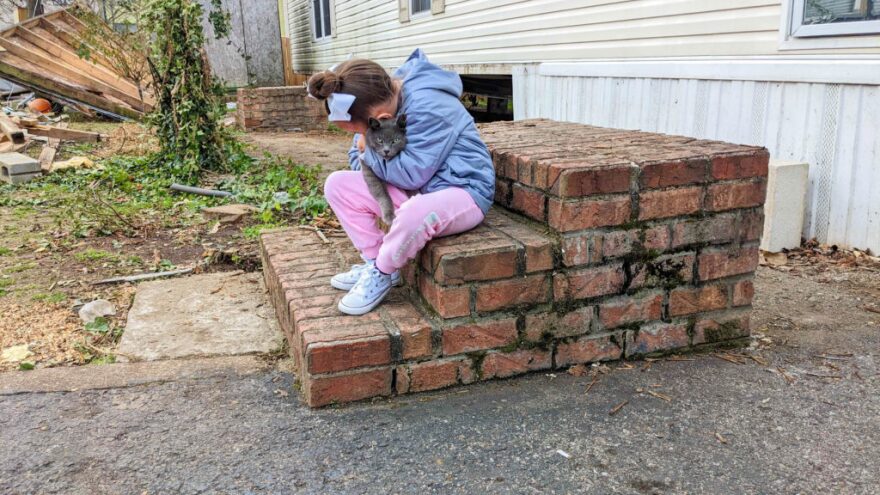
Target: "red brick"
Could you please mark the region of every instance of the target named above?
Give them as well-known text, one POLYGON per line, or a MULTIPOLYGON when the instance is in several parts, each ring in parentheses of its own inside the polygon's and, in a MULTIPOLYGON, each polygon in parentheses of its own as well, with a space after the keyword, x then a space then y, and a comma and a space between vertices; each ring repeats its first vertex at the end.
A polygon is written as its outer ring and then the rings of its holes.
POLYGON ((673 249, 692 244, 712 243, 712 244, 729 242, 734 239, 736 226, 736 217, 732 214, 722 214, 699 220, 684 220, 672 225, 672 238, 671 245, 673 249))
POLYGON ((466 286, 458 287, 443 287, 430 280, 429 275, 423 274, 419 279, 419 291, 429 305, 443 318, 451 318, 470 314, 470 288, 466 286))
POLYGON ((537 349, 530 349, 528 350, 521 350, 509 353, 492 352, 486 355, 481 364, 481 379, 504 378, 531 371, 547 369, 551 368, 551 355, 549 351, 544 351, 537 349))
POLYGON ((635 355, 639 355, 671 350, 686 347, 688 346, 688 341, 687 326, 681 325, 660 323, 641 327, 638 332, 632 331, 627 331, 626 344, 626 356, 630 357, 635 355))
POLYGON ((721 250, 705 251, 699 255, 699 279, 702 281, 715 279, 744 274, 753 273, 757 268, 759 255, 757 247, 753 247, 736 250, 721 250))
POLYGON ((628 323, 657 320, 661 318, 663 298, 661 293, 656 293, 651 295, 639 297, 626 297, 605 302, 599 305, 599 318, 605 329, 611 329, 628 323))
POLYGON ((466 358, 459 361, 458 369, 458 373, 459 379, 462 384, 470 384, 475 382, 478 378, 477 374, 473 368, 473 360, 466 358))
POLYGON ((516 261, 517 253, 516 246, 511 245, 503 248, 496 248, 482 252, 467 252, 459 254, 451 254, 443 256, 440 260, 435 273, 435 279, 442 284, 459 284, 470 281, 483 281, 507 278, 517 274, 516 261))
POLYGON ((399 303, 397 304, 386 304, 380 307, 380 311, 385 311, 399 330, 401 337, 403 359, 408 360, 426 357, 432 355, 432 328, 429 322, 424 318, 408 303, 399 303))
POLYGON ((672 217, 692 214, 700 211, 702 200, 702 187, 689 187, 669 190, 641 192, 639 199, 639 219, 643 220, 672 217))
POLYGON ((694 330, 693 343, 695 345, 718 342, 749 336, 749 315, 738 312, 726 315, 697 320, 694 330))
POLYGON ((391 362, 390 349, 390 342, 388 336, 360 340, 320 343, 309 345, 306 349, 306 361, 308 365, 308 371, 313 374, 318 374, 335 372, 362 367, 385 365, 391 362))
POLYGON ((668 225, 661 225, 650 228, 645 231, 645 236, 644 247, 649 250, 664 251, 668 249, 670 244, 670 235, 668 225))
POLYGON ((395 390, 398 395, 409 393, 410 389, 410 379, 409 370, 408 366, 397 366, 395 373, 395 381, 394 386, 395 390))
POLYGON ((591 228, 620 225, 629 220, 631 211, 631 202, 629 196, 620 196, 608 199, 594 199, 564 202, 554 198, 550 198, 548 204, 548 224, 559 232, 566 232, 591 228))
POLYGON ((726 287, 719 285, 713 285, 697 288, 688 288, 680 287, 675 289, 670 292, 669 303, 669 311, 671 316, 679 316, 721 309, 727 307, 727 292, 726 287))
POLYGON ((547 302, 549 298, 549 281, 545 275, 539 274, 485 284, 476 285, 476 311, 493 311, 525 304, 531 304, 547 302))
POLYGON ((757 177, 766 177, 768 173, 769 154, 765 151, 752 154, 719 156, 712 159, 712 177, 717 180, 724 180, 757 177))
POLYGON ((744 280, 734 284, 733 289, 733 295, 732 302, 733 306, 747 306, 751 304, 754 296, 754 286, 752 280, 744 280))
POLYGON ((756 210, 746 211, 741 213, 740 237, 742 241, 756 241, 760 240, 763 234, 764 218, 763 209, 758 209, 756 210))
POLYGON ((562 261, 565 266, 574 266, 600 262, 602 257, 602 238, 601 234, 588 233, 590 234, 581 234, 569 235, 562 238, 562 261))
POLYGON ((647 164, 642 167, 640 179, 640 186, 644 189, 662 188, 676 186, 700 183, 704 182, 706 177, 707 164, 706 160, 700 159, 694 160, 683 160, 679 161, 647 164))
POLYGON ((518 221, 500 213, 496 210, 491 210, 483 223, 509 236, 525 248, 525 265, 527 273, 549 270, 553 268, 553 243, 551 238, 518 221))
POLYGON ((612 335, 593 336, 585 337, 573 342, 558 344, 556 352, 556 366, 561 368, 576 364, 611 360, 615 360, 621 358, 622 350, 619 345, 614 341, 620 337, 618 334, 612 335))
POLYGON ((766 187, 766 182, 762 181, 760 182, 730 183, 710 185, 708 189, 706 205, 707 211, 721 211, 733 209, 751 207, 763 205, 765 199, 766 187))
POLYGON ((510 196, 511 186, 510 182, 503 180, 496 180, 495 187, 494 202, 502 205, 506 207, 510 205, 510 196))
POLYGON ((602 236, 602 255, 604 259, 608 259, 625 256, 633 251, 633 247, 639 243, 639 231, 635 230, 624 231, 620 230, 607 233, 602 236))
POLYGON ((574 300, 591 298, 611 294, 619 293, 623 288, 625 276, 621 263, 595 268, 572 270, 554 275, 554 296, 556 300, 574 300))
POLYGON ((633 274, 628 289, 636 289, 661 285, 666 285, 671 282, 680 283, 687 283, 692 281, 694 264, 696 257, 693 253, 684 253, 680 254, 661 256, 647 262, 633 264, 631 269, 633 274))
POLYGON ((306 376, 303 381, 303 389, 308 405, 312 407, 318 407, 334 403, 350 402, 377 396, 387 396, 391 394, 391 379, 392 373, 390 368, 339 375, 323 376, 316 377, 312 376, 306 376))
POLYGON ((479 323, 468 323, 446 329, 442 332, 442 347, 444 355, 453 355, 468 352, 480 351, 504 346, 515 342, 517 338, 516 319, 511 318, 502 320, 490 321, 479 323))
POLYGON ((546 208, 546 196, 540 191, 535 189, 525 188, 518 184, 514 184, 512 190, 512 195, 511 208, 520 212, 533 219, 540 221, 544 221, 546 208))
POLYGON ((450 386, 456 384, 458 379, 458 375, 459 361, 431 361, 427 362, 410 365, 409 386, 409 392, 416 392, 433 390, 450 386))
POLYGON ((588 306, 560 315, 554 312, 545 312, 526 316, 525 325, 525 339, 532 342, 541 342, 553 338, 561 338, 582 335, 590 332, 594 311, 594 306, 588 306))
POLYGON ((592 195, 628 192, 630 187, 631 167, 628 164, 608 167, 585 167, 572 170, 566 170, 561 173, 558 180, 551 189, 552 193, 561 197, 578 197, 592 195))

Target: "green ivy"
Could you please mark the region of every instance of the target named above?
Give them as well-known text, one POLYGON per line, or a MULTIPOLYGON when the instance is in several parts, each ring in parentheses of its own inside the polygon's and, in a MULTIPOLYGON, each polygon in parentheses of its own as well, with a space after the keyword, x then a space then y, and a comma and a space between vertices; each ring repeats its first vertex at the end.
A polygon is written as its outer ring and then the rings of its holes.
MULTIPOLYGON (((222 97, 222 87, 212 76, 204 47, 205 38, 201 22, 204 13, 200 4, 191 0, 148 0, 143 15, 144 23, 153 36, 148 62, 153 81, 153 87, 156 98, 155 109, 146 120, 154 128, 162 149, 154 158, 154 166, 162 168, 177 180, 191 184, 196 182, 202 171, 228 171, 228 157, 241 146, 218 124, 226 112, 222 97)), ((229 34, 229 15, 218 8, 220 1, 212 1, 213 8, 209 18, 218 36, 229 34)))

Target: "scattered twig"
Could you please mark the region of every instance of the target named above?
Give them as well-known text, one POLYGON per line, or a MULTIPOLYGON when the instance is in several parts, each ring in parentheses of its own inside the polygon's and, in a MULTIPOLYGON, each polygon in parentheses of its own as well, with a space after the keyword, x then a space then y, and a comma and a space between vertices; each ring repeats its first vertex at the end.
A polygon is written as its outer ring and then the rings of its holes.
POLYGON ((817 354, 818 355, 813 355, 814 357, 823 359, 830 360, 844 361, 849 359, 849 357, 845 357, 829 355, 817 354))
POLYGON ((625 400, 619 404, 609 411, 609 415, 612 416, 618 413, 624 406, 628 404, 629 400, 625 400))
POLYGON ((867 306, 862 306, 862 309, 873 313, 880 314, 880 309, 867 306))
POLYGON ((806 372, 805 375, 821 378, 842 379, 843 377, 844 376, 837 375, 833 375, 819 374, 810 372, 806 372))
POLYGON ((745 363, 745 361, 739 357, 730 354, 724 353, 713 353, 712 355, 715 357, 732 363, 741 365, 745 363))
POLYGON ((758 356, 752 355, 747 356, 758 364, 762 366, 768 366, 769 364, 770 363, 766 360, 758 356))
POLYGON ((588 385, 585 391, 585 395, 588 394, 593 387, 597 382, 598 380, 598 376, 594 376, 592 380, 588 385))
POLYGON ((677 355, 672 355, 674 356, 670 356, 665 360, 670 361, 694 361, 694 359, 692 358, 687 358, 677 355))
POLYGON ((89 186, 92 193, 97 202, 108 208, 118 219, 130 228, 135 231, 140 230, 130 222, 119 213, 111 204, 107 202, 102 199, 97 191, 97 189, 101 182, 100 180, 94 182, 89 186))
POLYGON ((644 391, 650 395, 656 398, 669 402, 671 402, 672 398, 670 396, 660 393, 649 390, 644 391))
POLYGON ((717 440, 721 443, 723 444, 727 444, 728 442, 728 440, 719 433, 715 431, 714 435, 717 440))
POLYGON ((317 234, 324 244, 329 244, 330 242, 319 228, 313 226, 303 225, 302 225, 297 227, 301 228, 300 229, 313 231, 317 234))
POLYGON ((183 269, 151 273, 147 273, 129 276, 105 279, 93 282, 93 285, 97 285, 127 282, 133 282, 166 277, 188 274, 192 272, 195 268, 187 268, 183 269))
POLYGON ((786 372, 783 368, 777 366, 776 369, 788 384, 793 384, 795 380, 792 376, 787 373, 786 372))
POLYGON ((83 342, 84 346, 93 351, 103 355, 112 355, 121 356, 134 361, 138 359, 134 356, 124 353, 113 350, 103 348, 95 346, 87 342, 83 342))

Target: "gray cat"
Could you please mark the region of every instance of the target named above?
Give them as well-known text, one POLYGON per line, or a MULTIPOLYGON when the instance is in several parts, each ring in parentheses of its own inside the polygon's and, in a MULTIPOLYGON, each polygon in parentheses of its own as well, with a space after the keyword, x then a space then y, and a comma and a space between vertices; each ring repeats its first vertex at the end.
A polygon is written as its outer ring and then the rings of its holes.
MULTIPOLYGON (((369 118, 367 130, 365 134, 365 144, 381 157, 387 160, 392 158, 401 152, 406 144, 406 115, 402 114, 395 119, 391 118, 381 119, 369 118)), ((393 203, 386 189, 386 185, 361 158, 360 165, 366 183, 371 194, 377 201, 381 209, 383 222, 390 227, 395 217, 393 203)))

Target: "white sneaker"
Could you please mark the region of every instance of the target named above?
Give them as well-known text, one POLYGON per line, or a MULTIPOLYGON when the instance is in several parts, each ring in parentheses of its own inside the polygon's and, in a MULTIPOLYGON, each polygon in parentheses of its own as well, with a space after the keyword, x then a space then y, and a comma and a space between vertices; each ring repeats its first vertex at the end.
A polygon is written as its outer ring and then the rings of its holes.
MULTIPOLYGON (((375 260, 367 260, 365 264, 352 265, 351 269, 348 272, 340 273, 332 277, 330 282, 332 287, 342 290, 351 290, 357 282, 365 269, 375 266, 375 260)), ((399 286, 401 282, 399 272, 397 270, 391 274, 392 284, 394 286, 399 286)))
POLYGON ((392 287, 392 276, 381 273, 375 266, 371 266, 367 269, 363 270, 360 277, 348 294, 341 299, 338 305, 338 309, 345 314, 354 315, 362 315, 369 312, 382 302, 384 298, 390 291, 392 287))

